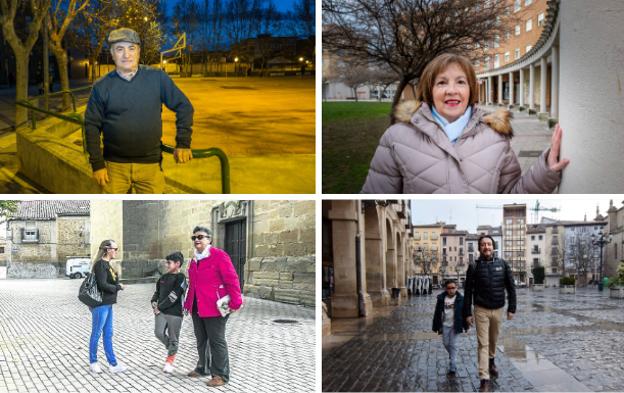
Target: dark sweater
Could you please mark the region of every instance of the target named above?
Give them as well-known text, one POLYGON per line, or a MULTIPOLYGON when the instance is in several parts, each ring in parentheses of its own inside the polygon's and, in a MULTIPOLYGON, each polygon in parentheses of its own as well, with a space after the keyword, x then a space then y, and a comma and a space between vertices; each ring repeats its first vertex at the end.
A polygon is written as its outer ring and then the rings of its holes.
POLYGON ((93 269, 93 274, 95 274, 98 289, 102 292, 102 304, 109 305, 115 304, 117 301, 117 293, 121 288, 118 275, 113 271, 108 261, 101 259, 95 263, 93 269))
POLYGON ((152 304, 155 301, 158 305, 158 309, 163 313, 169 315, 182 316, 182 298, 186 288, 186 276, 182 273, 175 274, 171 273, 166 273, 157 281, 156 290, 151 300, 152 304))
POLYGON ((85 113, 86 143, 92 167, 94 171, 105 167, 105 160, 120 163, 160 163, 161 157, 162 120, 161 118, 162 104, 176 112, 176 148, 190 148, 194 110, 189 100, 166 73, 158 69, 140 66, 135 76, 129 81, 122 78, 116 71, 112 71, 94 84, 85 113), (103 157, 100 147, 100 133, 103 133, 104 144, 103 157))

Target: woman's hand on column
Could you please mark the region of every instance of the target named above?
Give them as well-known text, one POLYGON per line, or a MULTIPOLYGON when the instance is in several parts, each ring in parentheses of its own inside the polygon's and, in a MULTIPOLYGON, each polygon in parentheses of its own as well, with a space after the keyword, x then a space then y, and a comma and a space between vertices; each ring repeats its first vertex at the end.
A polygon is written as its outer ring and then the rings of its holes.
POLYGON ((560 159, 559 156, 561 147, 562 135, 562 130, 559 124, 556 124, 551 140, 551 146, 547 161, 549 169, 553 171, 561 171, 571 162, 567 159, 560 159))

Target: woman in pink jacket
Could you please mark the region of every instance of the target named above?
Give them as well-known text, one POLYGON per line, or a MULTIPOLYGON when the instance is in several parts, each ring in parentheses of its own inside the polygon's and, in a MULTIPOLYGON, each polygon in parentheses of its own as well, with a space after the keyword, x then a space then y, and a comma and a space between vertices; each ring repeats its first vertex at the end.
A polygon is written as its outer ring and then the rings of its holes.
POLYGON ((212 379, 207 382, 208 386, 221 386, 229 381, 229 360, 225 332, 226 323, 230 315, 222 317, 216 303, 219 298, 229 295, 230 299, 229 306, 232 311, 238 310, 242 305, 242 300, 239 279, 230 258, 226 252, 211 245, 211 233, 209 229, 198 225, 193 231, 192 239, 195 249, 195 256, 190 262, 188 271, 189 287, 184 309, 191 313, 197 345, 199 359, 196 368, 187 375, 195 377, 211 374, 212 379), (207 346, 210 351, 206 357, 207 346))

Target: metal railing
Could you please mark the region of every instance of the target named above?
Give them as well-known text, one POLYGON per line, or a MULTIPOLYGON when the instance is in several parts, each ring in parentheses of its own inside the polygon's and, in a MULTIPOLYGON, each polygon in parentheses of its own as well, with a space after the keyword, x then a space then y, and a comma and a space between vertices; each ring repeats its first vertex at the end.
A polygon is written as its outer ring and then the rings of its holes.
MULTIPOLYGON (((43 96, 36 96, 26 100, 17 101, 16 104, 28 109, 28 114, 33 130, 37 127, 35 114, 32 112, 37 112, 60 119, 67 122, 81 126, 83 154, 87 155, 86 142, 86 134, 85 123, 82 115, 76 112, 76 102, 74 92, 92 87, 88 86, 72 90, 64 90, 50 94, 47 96, 66 94, 71 94, 73 112, 64 114, 55 112, 37 107, 31 101, 43 96)), ((230 184, 230 172, 229 159, 223 150, 214 147, 205 149, 191 149, 193 158, 206 158, 215 156, 219 159, 221 172, 221 187, 223 195, 231 193, 230 184)), ((175 149, 173 146, 162 144, 160 149, 165 153, 173 154, 175 149)))

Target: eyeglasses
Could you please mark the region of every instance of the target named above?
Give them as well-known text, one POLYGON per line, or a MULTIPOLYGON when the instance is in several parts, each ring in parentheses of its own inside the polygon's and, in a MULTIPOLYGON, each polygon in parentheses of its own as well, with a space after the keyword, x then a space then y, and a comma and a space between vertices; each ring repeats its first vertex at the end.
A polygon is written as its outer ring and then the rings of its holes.
POLYGON ((202 240, 205 239, 203 238, 210 239, 210 236, 204 235, 198 235, 196 236, 191 236, 191 240, 193 241, 198 240, 202 240))

